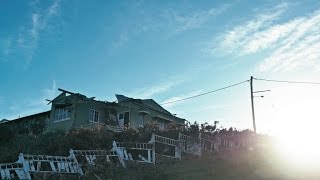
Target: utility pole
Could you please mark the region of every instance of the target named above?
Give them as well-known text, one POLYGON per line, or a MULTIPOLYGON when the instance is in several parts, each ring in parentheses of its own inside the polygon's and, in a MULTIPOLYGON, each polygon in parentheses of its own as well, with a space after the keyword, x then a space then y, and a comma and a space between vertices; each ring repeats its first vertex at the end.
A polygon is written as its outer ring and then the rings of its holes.
POLYGON ((253 92, 254 94, 253 89, 253 76, 251 76, 250 79, 250 85, 251 99, 251 106, 252 112, 253 126, 254 132, 256 135, 256 130, 255 115, 254 106, 254 102, 253 97, 254 99, 253 92))

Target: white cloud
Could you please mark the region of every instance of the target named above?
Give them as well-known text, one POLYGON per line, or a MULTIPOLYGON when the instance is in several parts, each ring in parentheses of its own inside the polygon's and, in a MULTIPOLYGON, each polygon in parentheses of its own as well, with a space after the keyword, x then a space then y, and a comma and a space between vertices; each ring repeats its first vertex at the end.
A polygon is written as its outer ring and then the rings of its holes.
POLYGON ((52 87, 50 88, 46 88, 41 90, 41 97, 33 99, 30 100, 26 102, 25 106, 27 107, 36 108, 41 108, 46 106, 48 102, 45 100, 47 99, 51 100, 56 97, 59 93, 57 89, 56 83, 55 79, 52 83, 52 87))
MULTIPOLYGON (((30 31, 33 39, 35 41, 37 41, 39 37, 39 35, 42 31, 46 31, 48 27, 50 21, 52 17, 57 16, 58 10, 60 4, 60 0, 54 0, 52 4, 50 5, 46 11, 43 11, 46 13, 42 13, 38 11, 34 12, 31 17, 32 19, 32 27, 30 31)), ((36 6, 37 5, 36 3, 32 4, 33 8, 33 9, 37 9, 36 6)))
POLYGON ((57 13, 60 3, 59 5, 60 1, 61 0, 55 0, 52 5, 48 8, 48 16, 50 17, 56 15, 57 15, 57 13))
POLYGON ((206 64, 202 65, 204 66, 198 66, 188 70, 186 70, 182 73, 177 74, 167 75, 160 79, 164 79, 153 84, 147 85, 143 87, 139 87, 138 89, 134 89, 131 91, 126 91, 120 90, 118 91, 120 94, 123 93, 123 95, 127 95, 129 97, 144 99, 149 98, 156 98, 161 97, 158 95, 166 95, 170 90, 174 91, 174 89, 178 87, 194 81, 202 75, 202 72, 207 70, 211 67, 206 64))
MULTIPOLYGON (((265 38, 259 39, 261 37, 260 34, 256 34, 267 28, 275 21, 286 11, 288 7, 288 3, 282 3, 276 7, 259 14, 252 20, 247 21, 242 24, 232 28, 225 33, 222 34, 218 39, 214 40, 214 45, 210 45, 205 50, 214 53, 220 51, 226 53, 242 55, 249 53, 253 51, 256 51, 256 47, 253 40, 256 39, 259 41, 265 40, 271 35, 265 33, 271 33, 269 32, 264 33, 265 38), (218 48, 215 44, 218 43, 218 48), (250 47, 247 46, 250 45, 250 47)), ((272 33, 278 34, 279 32, 273 30, 272 33)), ((265 42, 268 43, 270 42, 265 42)))
POLYGON ((18 34, 14 34, 10 35, 10 41, 2 40, 2 49, 3 49, 2 53, 3 59, 8 59, 8 56, 14 52, 18 52, 26 56, 27 62, 28 64, 32 60, 35 50, 36 50, 42 33, 49 31, 49 27, 51 27, 52 22, 52 18, 58 15, 58 11, 60 4, 60 0, 54 0, 52 4, 46 9, 41 9, 37 7, 39 1, 34 1, 30 3, 32 11, 30 15, 30 20, 28 24, 24 24, 19 27, 20 31, 18 34))
POLYGON ((210 112, 214 110, 220 110, 228 108, 228 105, 219 104, 215 104, 213 105, 209 105, 201 107, 197 108, 199 109, 195 109, 190 113, 195 113, 195 114, 197 113, 210 112))
POLYGON ((290 23, 297 22, 295 26, 292 27, 291 33, 285 36, 276 50, 271 53, 271 55, 264 59, 260 65, 259 68, 260 71, 293 71, 304 68, 311 68, 320 71, 320 50, 320 11, 317 11, 310 16, 301 17, 294 20, 290 23))
POLYGON ((128 96, 131 96, 135 98, 139 98, 143 99, 150 98, 154 98, 154 96, 159 94, 164 93, 176 86, 183 82, 183 80, 170 80, 172 81, 168 81, 152 85, 153 86, 150 86, 135 90, 135 91, 127 93, 128 96))
POLYGON ((19 102, 16 102, 12 105, 9 108, 10 113, 4 118, 9 119, 13 119, 33 114, 42 112, 50 109, 50 106, 46 105, 49 103, 45 99, 50 99, 51 100, 59 94, 56 83, 55 79, 52 83, 52 87, 43 89, 40 92, 40 96, 36 97, 32 99, 23 100, 19 102))
POLYGON ((57 84, 56 86, 56 81, 54 80, 53 79, 52 86, 51 88, 47 88, 43 90, 44 94, 44 98, 49 99, 51 100, 57 96, 59 92, 58 91, 57 84))
POLYGON ((0 46, 2 50, 2 52, 4 59, 2 60, 6 60, 5 59, 8 55, 12 53, 13 49, 13 41, 11 37, 6 37, 8 38, 4 38, 1 42, 2 42, 0 46))
POLYGON ((289 4, 281 4, 275 8, 259 14, 252 20, 247 21, 240 25, 232 28, 223 34, 217 39, 214 42, 222 41, 217 45, 206 47, 207 52, 214 53, 218 52, 235 56, 240 56, 254 54, 264 51, 268 54, 259 65, 259 71, 295 71, 299 69, 310 68, 317 70, 320 70, 320 53, 318 50, 320 47, 320 9, 311 14, 298 17, 279 23, 280 16, 287 10, 289 4))
POLYGON ((25 39, 23 38, 25 38, 22 33, 19 33, 19 34, 16 41, 17 47, 25 47, 25 39))
POLYGON ((38 39, 39 29, 40 28, 39 23, 39 14, 33 13, 32 16, 32 29, 30 31, 33 38, 33 39, 37 40, 38 39))
POLYGON ((122 32, 119 36, 119 37, 115 42, 114 40, 111 44, 111 46, 108 50, 110 54, 111 53, 117 49, 118 49, 126 45, 126 44, 130 39, 128 32, 122 32))
POLYGON ((202 28, 212 20, 218 16, 226 11, 230 6, 229 4, 222 5, 221 7, 215 8, 207 8, 209 9, 198 11, 200 10, 188 11, 187 13, 183 13, 175 9, 165 9, 165 10, 157 8, 144 7, 144 3, 142 1, 133 3, 132 8, 134 9, 131 11, 136 13, 129 17, 129 19, 123 20, 124 24, 124 30, 120 32, 120 33, 108 49, 109 53, 113 52, 114 50, 125 46, 129 41, 135 37, 143 35, 150 32, 161 32, 163 36, 167 38, 190 30, 202 28), (150 12, 149 9, 154 9, 150 12))
POLYGON ((189 30, 200 28, 208 22, 224 12, 231 6, 229 5, 223 5, 222 7, 218 8, 211 8, 207 10, 197 11, 186 15, 182 15, 178 12, 174 10, 170 10, 166 12, 164 16, 166 17, 168 21, 173 21, 169 24, 171 24, 173 29, 174 29, 174 33, 180 33, 189 30))
POLYGON ((301 19, 297 19, 283 24, 278 24, 259 32, 253 34, 251 38, 248 38, 248 40, 243 48, 244 54, 249 54, 258 52, 267 48, 275 46, 275 43, 281 42, 284 38, 289 36, 294 30, 297 26, 298 24, 302 22, 301 19))
POLYGON ((153 86, 143 91, 141 94, 142 97, 151 97, 157 94, 165 92, 172 88, 172 87, 177 84, 175 83, 163 83, 165 84, 161 84, 153 86))
POLYGON ((161 103, 166 108, 170 108, 176 105, 186 102, 188 100, 184 101, 180 101, 173 103, 168 103, 171 102, 187 98, 193 96, 200 94, 203 91, 199 90, 195 90, 197 91, 189 92, 189 93, 177 96, 174 96, 169 98, 165 100, 161 103), (166 104, 167 103, 169 104, 166 104))

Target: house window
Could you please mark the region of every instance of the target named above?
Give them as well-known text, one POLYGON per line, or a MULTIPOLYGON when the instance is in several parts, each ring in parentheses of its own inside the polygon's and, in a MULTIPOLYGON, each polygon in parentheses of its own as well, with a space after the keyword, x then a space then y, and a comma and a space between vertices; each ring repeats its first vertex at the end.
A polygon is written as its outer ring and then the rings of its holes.
POLYGON ((123 114, 119 114, 119 119, 122 120, 124 119, 123 114))
POLYGON ((139 116, 139 127, 143 127, 144 125, 144 116, 145 115, 141 114, 139 116))
POLYGON ((165 123, 161 121, 159 123, 158 121, 158 126, 160 130, 164 130, 166 127, 165 123))
POLYGON ((89 112, 89 122, 99 122, 99 113, 100 115, 99 111, 98 111, 91 109, 89 112))
POLYGON ((130 113, 129 112, 125 112, 124 115, 124 123, 125 125, 129 125, 130 119, 130 113))
POLYGON ((122 113, 118 114, 119 125, 122 126, 124 125, 129 126, 130 124, 129 125, 130 121, 130 112, 129 111, 122 113))
POLYGON ((55 115, 54 122, 56 122, 68 120, 70 119, 70 109, 68 108, 56 108, 55 111, 55 115))

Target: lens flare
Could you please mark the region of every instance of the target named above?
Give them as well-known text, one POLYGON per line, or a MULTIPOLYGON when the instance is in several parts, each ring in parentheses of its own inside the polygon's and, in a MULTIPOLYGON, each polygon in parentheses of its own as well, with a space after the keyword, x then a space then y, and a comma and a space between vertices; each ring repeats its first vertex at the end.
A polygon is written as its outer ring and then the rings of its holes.
POLYGON ((311 171, 320 169, 320 142, 317 140, 320 134, 318 132, 311 129, 307 129, 306 131, 301 132, 301 130, 296 132, 286 133, 277 137, 275 145, 277 153, 279 153, 279 157, 284 161, 288 162, 291 167, 301 170, 306 170, 311 171))

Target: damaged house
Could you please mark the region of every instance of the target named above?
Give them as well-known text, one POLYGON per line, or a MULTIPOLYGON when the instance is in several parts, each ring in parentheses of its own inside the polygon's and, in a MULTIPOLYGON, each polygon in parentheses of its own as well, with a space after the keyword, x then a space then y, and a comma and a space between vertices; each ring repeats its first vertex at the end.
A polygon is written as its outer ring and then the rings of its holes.
POLYGON ((161 106, 152 99, 137 99, 129 98, 125 96, 121 95, 116 95, 118 103, 117 102, 118 121, 120 126, 124 126, 123 125, 135 128, 143 127, 145 123, 152 122, 156 122, 161 130, 165 130, 171 122, 177 125, 184 125, 185 120, 175 116, 161 106))
POLYGON ((48 130, 58 129, 69 130, 74 128, 85 127, 93 127, 99 124, 115 124, 110 122, 109 123, 110 119, 117 120, 112 117, 116 117, 116 112, 114 108, 117 104, 104 101, 98 101, 93 97, 89 98, 84 95, 77 93, 70 92, 65 90, 59 89, 62 93, 59 95, 51 101, 50 100, 51 106, 50 117, 48 123, 48 130))
MULTIPOLYGON (((76 128, 88 128, 102 125, 113 131, 120 132, 123 128, 128 127, 135 129, 142 127, 147 123, 153 122, 157 124, 161 130, 165 130, 170 123, 183 126, 186 120, 178 117, 177 117, 162 107, 152 99, 137 99, 131 98, 121 95, 116 95, 117 102, 98 101, 93 97, 87 97, 81 94, 59 89, 62 93, 48 103, 51 104, 51 110, 43 113, 32 115, 26 117, 33 117, 33 121, 44 122, 48 131, 57 129, 68 130, 76 128)), ((15 120, 8 121, 2 124, 10 124, 16 122, 20 123, 23 121, 27 123, 30 119, 30 118, 23 117, 15 120)))

